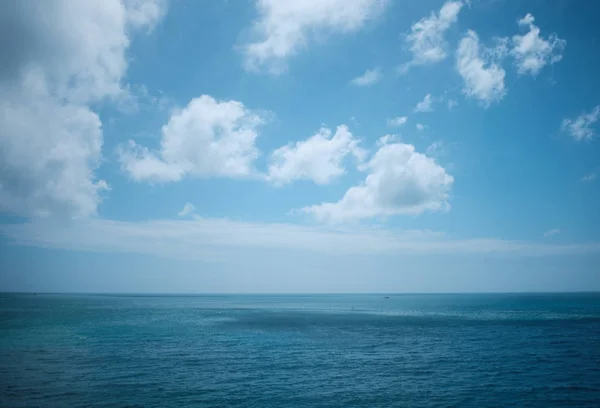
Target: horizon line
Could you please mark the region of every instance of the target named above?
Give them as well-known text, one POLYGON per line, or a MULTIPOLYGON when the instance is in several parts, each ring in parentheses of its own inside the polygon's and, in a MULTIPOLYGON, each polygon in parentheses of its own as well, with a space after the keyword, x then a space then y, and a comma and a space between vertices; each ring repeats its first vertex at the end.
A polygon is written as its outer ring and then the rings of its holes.
POLYGON ((43 291, 4 291, 0 290, 0 296, 5 295, 83 295, 110 296, 191 296, 267 296, 320 296, 343 295, 391 295, 395 296, 416 295, 502 295, 553 294, 600 294, 600 290, 547 291, 542 290, 538 291, 502 291, 492 292, 488 291, 454 292, 161 292, 85 292, 69 291, 65 292, 43 291))

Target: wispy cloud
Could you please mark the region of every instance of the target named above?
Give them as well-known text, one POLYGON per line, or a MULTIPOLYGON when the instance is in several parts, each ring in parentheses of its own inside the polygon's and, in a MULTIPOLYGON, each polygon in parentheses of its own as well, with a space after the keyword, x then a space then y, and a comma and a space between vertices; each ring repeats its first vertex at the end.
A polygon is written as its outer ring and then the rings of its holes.
POLYGON ((0 234, 16 244, 50 248, 117 253, 133 253, 194 260, 225 260, 234 258, 248 250, 261 250, 270 251, 285 250, 304 251, 332 255, 347 255, 408 254, 412 255, 451 254, 506 254, 518 256, 541 256, 592 253, 600 252, 600 243, 575 244, 565 245, 493 239, 488 238, 459 240, 447 238, 441 233, 429 231, 389 230, 373 227, 339 228, 285 224, 240 222, 224 219, 208 219, 198 217, 192 220, 161 220, 141 222, 114 221, 99 219, 67 224, 55 224, 33 221, 21 224, 0 225, 0 234))
POLYGON ((380 81, 382 77, 382 72, 378 69, 370 69, 372 70, 367 70, 364 74, 351 80, 350 83, 356 86, 368 86, 373 85, 380 81))
POLYGON ((442 7, 438 13, 433 13, 429 16, 420 20, 411 26, 411 32, 405 37, 413 57, 411 61, 399 67, 399 73, 406 73, 411 67, 421 65, 430 65, 441 62, 447 57, 447 46, 444 36, 445 32, 456 22, 460 11, 463 6, 463 2, 459 1, 448 1, 442 7))
POLYGON ((404 125, 407 121, 408 118, 405 116, 400 116, 388 120, 388 125, 391 126, 396 127, 404 125))
POLYGON ((481 47, 479 43, 479 37, 474 31, 470 30, 464 38, 460 41, 458 49, 456 53, 456 66, 457 70, 463 79, 464 84, 463 91, 466 96, 478 99, 487 108, 492 102, 501 100, 506 95, 506 90, 504 82, 505 76, 505 70, 495 62, 493 57, 496 53, 481 47))
POLYGON ((186 202, 182 210, 178 212, 178 216, 183 217, 184 217, 193 213, 194 213, 195 209, 195 206, 192 204, 188 202, 186 202))
POLYGON ((556 229, 551 229, 545 232, 543 236, 545 238, 549 238, 558 235, 561 231, 562 230, 558 229, 554 228, 556 229))
POLYGON ((581 178, 581 181, 586 182, 592 182, 596 180, 598 175, 598 171, 593 171, 585 175, 581 178))
POLYGON ((427 147, 426 152, 427 155, 434 157, 440 154, 444 149, 444 143, 441 141, 435 141, 427 147))
POLYGON ((596 105, 591 111, 582 113, 574 119, 564 119, 561 126, 561 130, 569 134, 576 141, 590 140, 594 138, 597 133, 593 127, 600 117, 600 105, 596 105))
POLYGON ((414 110, 415 112, 419 112, 423 113, 428 112, 432 112, 433 110, 432 106, 433 100, 431 94, 427 94, 422 101, 418 102, 414 110))

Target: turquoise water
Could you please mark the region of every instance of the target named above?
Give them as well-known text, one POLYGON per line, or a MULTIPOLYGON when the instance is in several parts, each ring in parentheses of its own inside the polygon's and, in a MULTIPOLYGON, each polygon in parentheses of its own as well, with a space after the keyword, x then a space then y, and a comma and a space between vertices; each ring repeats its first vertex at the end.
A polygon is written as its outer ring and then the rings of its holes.
POLYGON ((380 295, 260 296, 235 295, 224 296, 4 295, 0 295, 0 407, 128 407, 392 407, 533 407, 600 406, 600 294, 508 295, 390 295, 387 299, 380 295))

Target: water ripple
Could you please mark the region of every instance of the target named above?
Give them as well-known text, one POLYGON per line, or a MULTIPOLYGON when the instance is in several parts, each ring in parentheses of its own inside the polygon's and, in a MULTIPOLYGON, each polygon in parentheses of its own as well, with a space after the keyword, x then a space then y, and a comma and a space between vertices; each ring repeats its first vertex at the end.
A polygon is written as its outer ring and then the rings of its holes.
POLYGON ((504 407, 509 406, 530 407, 597 406, 600 399, 600 297, 588 295, 555 298, 535 296, 394 297, 385 302, 380 296, 328 297, 276 298, 220 297, 146 297, 78 296, 0 297, 0 407, 56 406, 61 407, 179 407, 183 406, 218 407, 504 407))

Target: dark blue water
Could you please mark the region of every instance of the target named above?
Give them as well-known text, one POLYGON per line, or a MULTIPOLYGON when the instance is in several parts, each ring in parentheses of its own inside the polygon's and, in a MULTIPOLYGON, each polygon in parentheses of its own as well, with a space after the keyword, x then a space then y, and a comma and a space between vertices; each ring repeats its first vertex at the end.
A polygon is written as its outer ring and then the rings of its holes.
POLYGON ((600 406, 600 294, 514 295, 391 295, 303 296, 211 296, 185 297, 18 295, 0 295, 0 407, 70 407, 74 406, 201 407, 535 407, 600 406))

